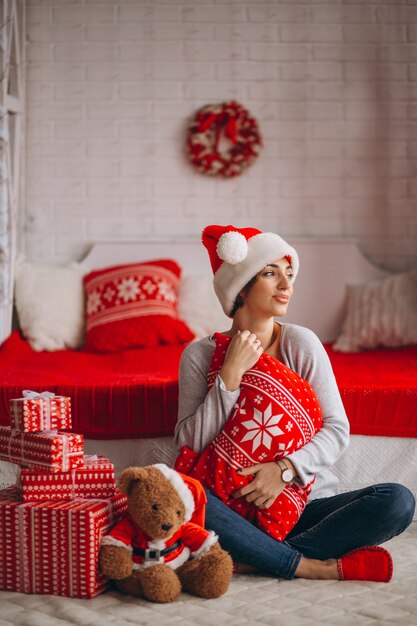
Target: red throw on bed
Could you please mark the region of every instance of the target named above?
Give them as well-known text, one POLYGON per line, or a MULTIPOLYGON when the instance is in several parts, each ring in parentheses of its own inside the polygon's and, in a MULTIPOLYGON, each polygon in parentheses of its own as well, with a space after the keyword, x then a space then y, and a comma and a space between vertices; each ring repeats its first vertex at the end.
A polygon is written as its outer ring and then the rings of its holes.
POLYGON ((15 331, 0 348, 0 424, 8 425, 8 402, 10 398, 21 397, 23 389, 31 389, 37 391, 47 390, 59 395, 70 396, 72 401, 72 430, 92 439, 110 439, 140 437, 146 438, 172 435, 177 416, 178 394, 178 365, 184 345, 175 345, 129 350, 108 354, 97 354, 80 351, 35 352, 15 331))
POLYGON ((384 348, 354 353, 342 353, 333 351, 330 345, 325 345, 332 364, 338 385, 351 427, 351 434, 417 438, 417 345, 400 348, 384 348))
MULTIPOLYGON (((142 438, 172 435, 177 417, 178 403, 178 366, 184 345, 159 346, 155 348, 127 350, 111 354, 95 354, 79 351, 35 352, 16 330, 0 347, 0 425, 9 425, 8 404, 10 398, 21 397, 23 389, 48 390, 57 394, 70 396, 72 400, 73 418, 73 430, 91 439, 142 438)), ((348 354, 334 352, 330 346, 326 345, 348 416, 353 434, 417 437, 417 345, 395 349, 384 349, 348 354)))

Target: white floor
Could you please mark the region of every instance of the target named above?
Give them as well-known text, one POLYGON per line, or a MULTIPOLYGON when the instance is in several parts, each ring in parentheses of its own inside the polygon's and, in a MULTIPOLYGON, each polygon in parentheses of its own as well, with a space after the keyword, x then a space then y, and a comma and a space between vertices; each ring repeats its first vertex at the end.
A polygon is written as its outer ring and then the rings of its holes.
POLYGON ((321 625, 336 626, 400 625, 413 626, 417 623, 417 525, 413 524, 410 530, 385 544, 392 552, 395 566, 393 579, 390 584, 360 582, 310 581, 299 579, 288 581, 253 575, 235 576, 227 594, 217 600, 203 600, 184 594, 174 604, 158 605, 112 592, 108 592, 91 600, 80 600, 59 597, 0 592, 0 626, 104 626, 113 624, 117 626, 163 626, 167 625, 190 626, 256 625, 287 626, 321 625))

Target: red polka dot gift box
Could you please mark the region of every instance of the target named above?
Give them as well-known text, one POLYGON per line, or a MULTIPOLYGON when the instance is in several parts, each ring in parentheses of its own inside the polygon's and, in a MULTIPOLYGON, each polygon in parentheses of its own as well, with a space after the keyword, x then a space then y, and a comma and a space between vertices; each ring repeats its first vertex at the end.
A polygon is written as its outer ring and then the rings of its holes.
POLYGON ((34 469, 41 469, 53 472, 68 471, 80 467, 83 462, 84 438, 82 434, 69 433, 61 431, 53 431, 38 433, 16 431, 9 426, 0 426, 0 459, 5 461, 34 469))
POLYGON ((114 496, 116 491, 114 466, 106 457, 94 455, 85 457, 81 466, 70 471, 54 473, 43 471, 21 468, 18 478, 17 485, 23 502, 54 500, 71 500, 75 498, 106 498, 114 496))
POLYGON ((71 413, 71 401, 70 397, 58 396, 48 391, 39 393, 31 390, 24 390, 22 398, 10 399, 9 404, 10 420, 10 424, 13 429, 25 432, 35 432, 58 429, 63 430, 70 430, 72 426, 71 413))
POLYGON ((99 571, 99 553, 101 540, 120 519, 127 509, 127 499, 119 492, 110 498, 98 499, 76 499, 71 501, 21 502, 18 491, 14 486, 0 491, 0 549, 2 556, 0 571, 0 589, 27 593, 48 594, 81 598, 92 598, 109 587, 109 581, 99 571))

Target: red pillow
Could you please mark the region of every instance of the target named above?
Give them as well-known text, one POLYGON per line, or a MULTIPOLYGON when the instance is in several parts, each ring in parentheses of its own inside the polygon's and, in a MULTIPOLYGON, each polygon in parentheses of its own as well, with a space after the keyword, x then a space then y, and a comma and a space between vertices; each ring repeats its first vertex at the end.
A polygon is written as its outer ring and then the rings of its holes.
POLYGON ((86 295, 86 349, 95 352, 113 352, 129 348, 148 347, 164 344, 175 344, 186 343, 192 340, 194 335, 187 325, 177 317, 177 300, 178 286, 181 270, 176 261, 163 259, 154 261, 109 267, 104 269, 93 271, 84 277, 84 283, 86 295))

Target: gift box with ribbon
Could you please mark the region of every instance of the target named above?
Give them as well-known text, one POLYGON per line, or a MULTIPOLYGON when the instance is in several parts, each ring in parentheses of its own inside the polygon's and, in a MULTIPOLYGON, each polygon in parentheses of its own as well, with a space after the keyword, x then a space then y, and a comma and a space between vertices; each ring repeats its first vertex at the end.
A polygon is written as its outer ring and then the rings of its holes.
POLYGON ((75 498, 104 498, 113 496, 116 490, 114 465, 105 457, 93 455, 84 457, 82 465, 78 468, 65 472, 58 472, 52 473, 40 470, 20 469, 17 483, 23 502, 53 500, 71 500, 75 498))
POLYGON ((80 467, 83 461, 84 439, 82 434, 68 433, 60 431, 47 431, 40 433, 29 433, 16 431, 10 427, 0 426, 0 459, 33 469, 41 469, 52 472, 68 471, 80 467))
POLYGON ((0 589, 27 593, 48 594, 90 599, 108 588, 108 580, 100 574, 98 565, 101 538, 117 523, 127 508, 127 499, 119 492, 110 498, 102 499, 76 499, 70 502, 59 502, 55 501, 22 503, 19 499, 18 490, 14 486, 0 491, 0 551, 2 555, 2 564, 0 568, 0 589))
POLYGON ((57 429, 70 430, 72 425, 71 418, 71 398, 64 396, 57 396, 53 393, 46 391, 40 393, 29 390, 24 390, 22 398, 9 399, 9 408, 12 428, 25 432, 37 432, 47 430, 53 430, 57 429))

